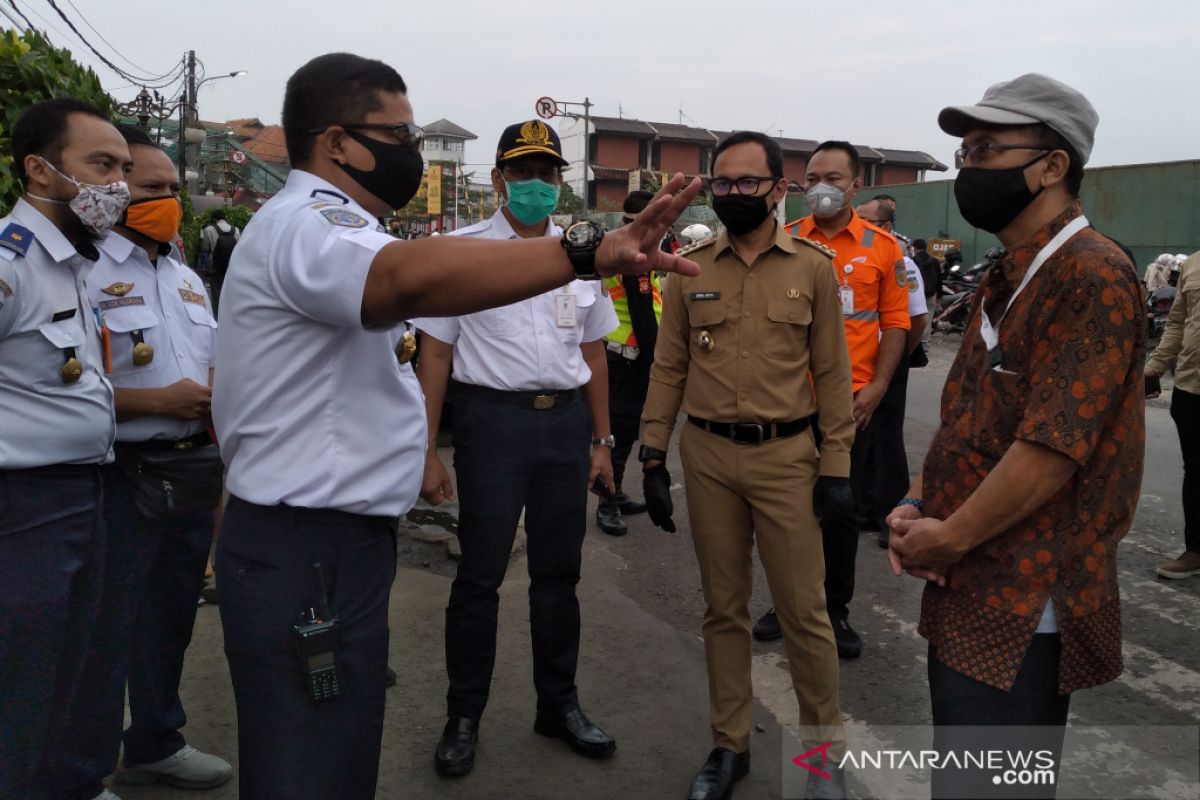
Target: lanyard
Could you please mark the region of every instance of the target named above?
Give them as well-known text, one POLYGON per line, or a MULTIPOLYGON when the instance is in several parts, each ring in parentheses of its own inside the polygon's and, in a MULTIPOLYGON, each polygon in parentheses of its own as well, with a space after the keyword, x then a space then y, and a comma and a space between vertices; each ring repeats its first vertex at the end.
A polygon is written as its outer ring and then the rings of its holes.
POLYGON ((999 368, 998 334, 999 328, 1016 299, 1028 285, 1044 263, 1071 238, 1090 224, 1085 216, 1081 215, 1070 222, 1044 247, 1038 252, 1020 283, 1009 299, 999 320, 993 326, 983 306, 980 307, 980 332, 990 356, 993 368, 999 368))

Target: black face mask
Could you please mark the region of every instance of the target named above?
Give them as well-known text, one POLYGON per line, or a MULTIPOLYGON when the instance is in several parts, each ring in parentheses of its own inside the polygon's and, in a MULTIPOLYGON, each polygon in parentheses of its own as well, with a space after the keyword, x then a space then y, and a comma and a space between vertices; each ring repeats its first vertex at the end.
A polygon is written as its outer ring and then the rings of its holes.
POLYGON ((353 131, 346 131, 347 135, 363 146, 375 157, 375 167, 368 172, 339 162, 339 166, 366 190, 386 203, 393 209, 400 209, 410 201, 419 189, 424 167, 420 154, 408 145, 387 143, 353 131))
POLYGON ((773 212, 774 206, 767 206, 766 196, 749 196, 733 193, 713 197, 713 210, 721 222, 732 235, 744 235, 756 229, 773 212))
POLYGON ((1026 208, 1031 204, 1044 187, 1039 188, 1036 193, 1029 191, 1023 170, 1050 154, 1046 152, 1017 167, 1006 169, 987 169, 975 167, 961 168, 955 181, 954 192, 960 212, 968 224, 994 234, 1004 229, 1026 208))

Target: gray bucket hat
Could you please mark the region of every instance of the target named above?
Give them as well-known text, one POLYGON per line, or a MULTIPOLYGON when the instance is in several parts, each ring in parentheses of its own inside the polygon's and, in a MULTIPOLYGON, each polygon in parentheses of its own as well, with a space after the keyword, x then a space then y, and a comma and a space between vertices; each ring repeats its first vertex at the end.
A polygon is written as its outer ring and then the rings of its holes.
POLYGON ((1089 160, 1099 115, 1083 94, 1061 82, 1039 73, 1028 73, 1010 81, 994 84, 987 89, 982 99, 975 105, 946 107, 939 113, 938 124, 945 133, 960 137, 976 125, 999 126, 1043 124, 1059 134, 1071 144, 1084 164, 1089 160))

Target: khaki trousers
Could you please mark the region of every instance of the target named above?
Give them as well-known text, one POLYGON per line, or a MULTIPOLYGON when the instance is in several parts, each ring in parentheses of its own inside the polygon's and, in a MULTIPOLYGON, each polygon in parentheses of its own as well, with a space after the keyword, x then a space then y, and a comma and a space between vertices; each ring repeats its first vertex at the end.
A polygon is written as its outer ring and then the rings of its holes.
POLYGON ((711 727, 715 746, 741 752, 748 749, 752 717, 751 626, 748 604, 752 586, 751 555, 756 543, 783 633, 797 703, 803 740, 842 739, 839 705, 839 666, 835 642, 825 604, 822 535, 811 506, 818 458, 811 431, 753 446, 740 445, 685 422, 680 440, 690 523, 707 607, 702 626, 709 682, 711 727))

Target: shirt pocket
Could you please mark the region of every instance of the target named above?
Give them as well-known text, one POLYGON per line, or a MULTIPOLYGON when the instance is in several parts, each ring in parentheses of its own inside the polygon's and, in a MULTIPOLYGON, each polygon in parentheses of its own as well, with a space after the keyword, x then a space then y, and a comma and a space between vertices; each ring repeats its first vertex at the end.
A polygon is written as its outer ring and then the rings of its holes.
POLYGON ((764 352, 768 357, 791 360, 799 360, 807 353, 809 327, 812 322, 812 313, 811 304, 808 298, 769 300, 767 307, 767 327, 764 338, 764 352))
POLYGON ((525 311, 517 308, 501 307, 503 308, 484 310, 471 315, 473 321, 484 336, 491 338, 512 339, 520 336, 522 332, 522 326, 520 316, 525 311))
POLYGON ((153 311, 143 306, 130 306, 108 310, 103 317, 105 327, 110 331, 111 376, 116 377, 135 374, 139 375, 152 373, 161 366, 161 359, 167 357, 169 345, 161 331, 159 320, 153 311), (138 366, 133 363, 133 353, 139 331, 142 341, 153 349, 153 355, 148 363, 138 366))
MULTIPOLYGON (((582 342, 587 316, 596 301, 596 293, 586 286, 582 290, 575 294, 575 326, 557 326, 557 304, 559 300, 555 299, 552 308, 554 315, 553 323, 564 345, 578 347, 582 342)), ((555 292, 555 298, 562 296, 562 292, 555 292)))
POLYGON ((690 342, 690 351, 692 358, 713 358, 734 345, 729 340, 729 331, 723 329, 729 311, 721 301, 696 301, 689 306, 690 342))
POLYGON ((217 327, 217 322, 208 309, 196 303, 185 302, 184 306, 188 317, 192 324, 185 347, 192 353, 201 369, 207 369, 213 361, 214 337, 214 332, 217 327))
POLYGON ((61 373, 61 369, 71 355, 83 364, 85 360, 84 346, 86 339, 86 332, 81 328, 79 320, 73 318, 40 324, 36 327, 41 336, 36 338, 34 362, 40 365, 34 382, 35 386, 63 388, 64 383, 61 373))

